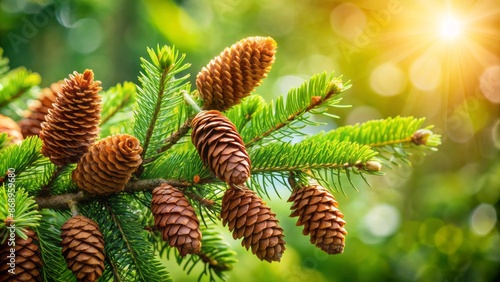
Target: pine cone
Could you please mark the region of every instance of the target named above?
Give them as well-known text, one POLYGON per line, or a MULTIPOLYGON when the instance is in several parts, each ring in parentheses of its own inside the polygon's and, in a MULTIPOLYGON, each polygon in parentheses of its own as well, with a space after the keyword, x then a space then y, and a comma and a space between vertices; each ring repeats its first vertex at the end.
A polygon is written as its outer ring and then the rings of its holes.
POLYGON ((23 138, 21 131, 17 123, 14 121, 9 117, 2 115, 0 115, 0 133, 7 133, 7 135, 11 138, 10 142, 13 143, 17 144, 22 142, 23 138))
POLYGON ((105 257, 104 250, 104 242, 99 227, 96 222, 84 216, 78 215, 71 218, 64 223, 61 228, 62 248, 62 253, 66 260, 68 268, 73 272, 79 281, 96 281, 101 276, 104 269, 104 261, 105 257))
POLYGON ((271 37, 248 37, 234 44, 230 47, 221 52, 218 56, 211 60, 207 66, 203 68, 197 76, 196 81, 197 88, 200 95, 204 101, 204 105, 203 109, 207 110, 211 109, 224 111, 237 104, 245 97, 249 95, 253 89, 259 85, 262 79, 266 77, 274 62, 277 44, 271 37))
POLYGON ((176 247, 179 251, 181 256, 188 254, 194 254, 199 252, 201 248, 201 241, 202 235, 199 226, 199 221, 192 206, 184 195, 182 191, 167 184, 163 184, 153 190, 152 195, 151 209, 155 220, 155 226, 162 232, 163 240, 168 242, 171 247, 176 247))
POLYGON ((35 242, 38 238, 35 232, 30 229, 26 229, 26 235, 28 236, 26 240, 24 240, 19 237, 15 237, 15 246, 8 246, 8 239, 0 248, 0 276, 4 282, 25 281, 43 281, 39 271, 42 266, 42 262, 38 246, 35 242), (13 266, 15 269, 15 274, 9 271, 13 266), (11 248, 15 248, 15 252, 11 253, 11 248), (8 256, 13 256, 14 254, 16 258, 11 258, 8 256))
POLYGON ((63 89, 61 88, 63 81, 51 84, 49 88, 44 88, 41 92, 39 97, 35 104, 31 105, 29 113, 26 118, 20 121, 19 125, 24 138, 31 136, 38 136, 41 130, 41 123, 45 121, 45 117, 48 113, 49 109, 53 109, 53 103, 55 103, 57 95, 63 89))
POLYGON ((338 208, 338 203, 330 192, 326 189, 318 184, 311 184, 308 186, 294 190, 287 202, 294 202, 291 208, 292 212, 291 217, 299 216, 296 226, 304 225, 303 234, 306 235, 310 234, 310 241, 322 250, 330 254, 337 254, 343 252, 345 244, 345 236, 347 232, 344 227, 346 222, 343 219, 343 215, 338 208))
POLYGON ((241 188, 232 187, 225 192, 222 202, 221 218, 224 226, 228 225, 234 239, 238 239, 243 237, 242 244, 247 250, 251 247, 252 251, 260 260, 273 261, 280 261, 282 254, 285 250, 285 244, 283 230, 279 225, 274 213, 265 205, 260 197, 247 187, 241 188))
POLYGON ((132 175, 138 168, 142 162, 141 156, 142 148, 138 139, 133 136, 125 134, 117 134, 98 141, 92 145, 79 161, 77 167, 72 174, 72 178, 77 184, 79 188, 93 194, 102 195, 106 195, 122 192, 132 175))
POLYGON ((45 122, 41 122, 41 128, 40 137, 43 141, 42 154, 50 158, 53 163, 59 166, 71 163, 76 163, 81 157, 95 141, 99 133, 99 129, 101 105, 101 98, 98 92, 102 89, 100 86, 100 81, 94 81, 94 73, 90 70, 85 70, 83 74, 75 72, 69 79, 65 79, 65 83, 61 87, 61 91, 57 97, 53 107, 45 117, 45 122))
POLYGON ((191 138, 202 160, 220 180, 225 181, 231 185, 239 185, 244 183, 250 176, 250 168, 251 162, 240 135, 231 121, 224 116, 219 111, 213 110, 199 112, 191 122, 192 131, 191 138))

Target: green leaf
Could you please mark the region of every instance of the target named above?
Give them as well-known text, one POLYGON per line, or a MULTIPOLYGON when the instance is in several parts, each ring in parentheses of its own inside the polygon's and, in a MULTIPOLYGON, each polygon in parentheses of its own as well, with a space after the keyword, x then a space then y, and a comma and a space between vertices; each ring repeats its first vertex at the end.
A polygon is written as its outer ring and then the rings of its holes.
POLYGON ((425 150, 434 150, 440 143, 440 136, 432 133, 429 129, 430 127, 425 128, 426 140, 426 144, 417 145, 413 140, 414 135, 421 129, 425 118, 405 117, 396 116, 398 117, 376 120, 372 120, 362 123, 340 127, 327 133, 321 133, 314 137, 316 140, 329 140, 348 141, 366 145, 378 152, 380 157, 396 165, 400 162, 411 164, 409 157, 415 152, 422 152, 425 150))
POLYGON ((214 224, 210 224, 207 226, 201 225, 200 227, 202 234, 202 246, 200 252, 195 255, 183 257, 177 256, 177 261, 179 265, 183 265, 183 269, 187 271, 189 275, 199 263, 203 263, 203 270, 198 277, 198 281, 201 281, 204 276, 208 277, 210 281, 217 281, 217 278, 224 281, 228 278, 225 274, 225 272, 230 271, 237 261, 236 257, 237 253, 233 251, 228 243, 224 239, 221 233, 214 224))
POLYGON ((241 129, 240 133, 246 145, 250 147, 263 140, 271 141, 274 140, 282 141, 284 137, 291 136, 301 136, 306 135, 299 130, 306 125, 320 125, 318 123, 311 121, 308 113, 315 114, 321 114, 325 113, 326 107, 336 106, 341 100, 337 96, 350 87, 350 85, 342 85, 340 78, 336 78, 331 74, 323 73, 312 77, 309 81, 304 82, 301 86, 291 89, 287 94, 286 99, 282 96, 268 104, 257 109, 252 115, 252 119, 241 129))
POLYGON ((295 144, 278 142, 272 143, 256 148, 252 148, 249 153, 252 163, 252 174, 309 170, 326 169, 342 169, 348 167, 362 167, 362 164, 372 159, 377 153, 372 150, 368 146, 346 141, 319 141, 312 138, 295 144))
POLYGON ((20 101, 16 101, 26 93, 33 87, 40 84, 41 78, 39 74, 29 71, 23 67, 19 67, 10 71, 0 78, 0 113, 17 120, 21 118, 20 111, 22 111, 26 106, 24 99, 20 101))
MULTIPOLYGON (((23 179, 37 177, 38 172, 36 168, 42 166, 48 162, 48 159, 43 156, 40 151, 42 146, 42 141, 35 135, 24 140, 21 144, 9 146, 0 152, 0 171, 2 176, 8 169, 14 170, 17 179, 23 179)), ((0 183, 2 183, 1 178, 0 183)))
POLYGON ((134 135, 139 139, 144 150, 142 154, 143 158, 157 157, 158 151, 164 143, 165 139, 181 126, 187 117, 187 111, 182 92, 185 91, 190 92, 190 84, 185 82, 189 75, 185 75, 178 78, 175 76, 186 69, 191 65, 182 63, 184 59, 185 55, 181 55, 172 47, 163 46, 162 48, 158 47, 156 51, 148 47, 148 53, 151 61, 141 58, 143 71, 139 79, 141 85, 138 89, 137 98, 137 103, 134 110, 134 135))
POLYGON ((4 75, 9 71, 9 59, 5 57, 3 57, 3 50, 4 49, 0 48, 0 81, 4 75))
POLYGON ((134 83, 130 82, 125 82, 122 84, 118 84, 115 86, 110 88, 101 94, 103 100, 102 105, 103 105, 101 113, 101 122, 100 126, 101 130, 101 137, 105 137, 113 134, 126 133, 126 129, 130 128, 129 124, 132 117, 132 108, 136 100, 136 87, 134 83))
POLYGON ((26 235, 23 230, 28 227, 33 228, 38 226, 41 216, 37 209, 37 205, 34 199, 25 192, 24 189, 17 189, 15 183, 15 174, 8 174, 8 180, 0 189, 0 242, 4 242, 11 232, 10 227, 8 230, 6 224, 6 219, 9 218, 14 221, 13 229, 18 237, 26 239, 26 235))
POLYGON ((42 269, 39 271, 43 273, 44 281, 65 282, 76 282, 77 280, 75 276, 67 267, 66 261, 62 253, 60 232, 60 228, 70 215, 69 210, 61 213, 46 209, 41 212, 42 218, 40 226, 35 229, 39 239, 39 248, 43 263, 42 269))
POLYGON ((131 198, 126 195, 117 195, 93 204, 87 205, 83 208, 87 216, 97 222, 100 226, 105 244, 105 251, 108 258, 105 271, 101 279, 105 281, 113 280, 118 281, 171 281, 169 274, 159 261, 155 255, 151 244, 144 235, 144 227, 140 223, 140 218, 136 213, 140 211, 131 204, 131 198))

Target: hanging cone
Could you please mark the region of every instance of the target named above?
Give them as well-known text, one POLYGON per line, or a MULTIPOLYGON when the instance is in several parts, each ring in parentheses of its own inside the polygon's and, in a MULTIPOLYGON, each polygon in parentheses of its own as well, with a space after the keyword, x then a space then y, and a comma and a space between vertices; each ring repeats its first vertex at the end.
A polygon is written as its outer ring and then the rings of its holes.
POLYGON ((294 191, 287 202, 294 202, 291 208, 292 212, 291 217, 299 216, 297 226, 304 225, 303 234, 306 235, 310 234, 310 241, 322 250, 330 254, 337 254, 343 252, 345 244, 345 236, 347 232, 344 228, 345 222, 343 219, 343 215, 338 208, 338 203, 330 192, 318 184, 311 184, 308 186, 302 187, 294 191))
POLYGON ((217 178, 230 184, 239 185, 244 183, 250 176, 250 159, 241 138, 234 125, 224 116, 218 111, 213 110, 199 112, 191 122, 192 131, 191 138, 204 164, 208 166, 217 178))
POLYGON ((232 187, 225 192, 222 202, 221 218, 224 226, 228 225, 234 239, 238 239, 243 237, 242 244, 248 250, 250 247, 252 251, 260 260, 265 260, 269 262, 276 261, 280 261, 282 255, 286 248, 284 239, 283 230, 279 225, 274 213, 265 205, 260 197, 247 187, 241 188, 232 187))
POLYGON ((2 115, 0 115, 0 133, 7 133, 10 138, 11 138, 10 142, 13 143, 17 144, 22 142, 23 138, 21 131, 17 123, 11 119, 12 118, 2 115))
POLYGON ((72 174, 73 180, 77 183, 78 187, 92 194, 103 195, 107 195, 123 191, 125 187, 132 175, 138 168, 142 161, 140 154, 142 153, 142 148, 138 139, 133 136, 125 134, 117 134, 98 141, 92 145, 79 161, 77 167, 72 174))
POLYGON ((181 256, 188 254, 194 254, 199 252, 201 248, 201 241, 202 235, 199 226, 199 221, 192 206, 184 195, 182 191, 167 184, 163 184, 153 190, 152 195, 151 209, 155 220, 155 225, 162 233, 163 240, 168 242, 170 246, 178 249, 181 256))
POLYGON ((269 37, 248 37, 238 42, 221 52, 218 56, 211 60, 209 64, 201 70, 196 79, 197 90, 204 101, 203 109, 208 110, 212 109, 222 111, 224 111, 237 104, 245 97, 249 95, 253 89, 259 85, 262 79, 266 77, 274 62, 277 45, 275 41, 269 37))
POLYGON ((62 90, 61 85, 62 87, 63 81, 51 84, 49 88, 44 88, 41 92, 39 97, 35 104, 31 105, 29 113, 26 118, 20 121, 19 125, 24 138, 31 136, 38 136, 41 130, 41 123, 45 121, 45 117, 48 113, 49 109, 53 109, 53 104, 56 100, 58 93, 62 90))
POLYGON ((43 141, 42 154, 50 158, 53 163, 59 166, 71 163, 76 163, 94 142, 98 136, 99 132, 100 115, 101 107, 101 98, 98 92, 102 89, 100 86, 100 81, 94 81, 94 73, 90 70, 85 70, 83 74, 75 72, 69 79, 65 79, 65 83, 61 87, 61 91, 57 97, 53 107, 45 117, 45 122, 41 122, 41 128, 40 137, 43 141))
POLYGON ((76 215, 71 218, 64 223, 61 228, 62 248, 62 253, 66 260, 68 268, 74 273, 78 280, 87 282, 96 281, 101 276, 104 269, 104 242, 99 228, 96 222, 84 216, 76 215))
POLYGON ((0 247, 0 273, 1 281, 9 282, 26 281, 43 281, 39 270, 42 266, 42 262, 39 249, 35 241, 39 241, 35 232, 30 229, 26 229, 26 235, 28 236, 26 240, 24 240, 19 237, 15 237, 15 246, 9 246, 9 242, 7 239, 0 247), (8 271, 14 267, 15 269, 14 273, 8 271), (15 252, 11 252, 11 249, 15 249, 15 252), (14 254, 16 258, 11 258, 14 254))

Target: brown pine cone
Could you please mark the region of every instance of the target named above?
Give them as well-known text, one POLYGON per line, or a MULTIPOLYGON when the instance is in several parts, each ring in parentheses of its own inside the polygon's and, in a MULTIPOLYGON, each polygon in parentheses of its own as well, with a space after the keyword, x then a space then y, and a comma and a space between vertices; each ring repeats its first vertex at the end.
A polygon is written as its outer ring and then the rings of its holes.
POLYGON ((62 248, 62 253, 66 260, 68 268, 74 273, 78 280, 87 282, 96 281, 101 276, 104 269, 104 261, 105 257, 104 250, 104 242, 99 227, 96 222, 84 216, 76 215, 71 218, 64 223, 61 228, 62 248))
POLYGON ((249 95, 253 89, 259 85, 262 79, 266 77, 274 62, 277 45, 275 41, 269 37, 249 37, 243 39, 221 52, 218 56, 211 60, 207 66, 203 68, 197 76, 196 81, 197 88, 200 95, 204 101, 203 109, 208 110, 212 109, 222 111, 224 111, 237 104, 245 97, 249 95))
POLYGON ((7 135, 11 138, 10 142, 16 144, 21 143, 23 139, 23 137, 21 133, 21 131, 17 123, 9 117, 2 115, 0 115, 0 133, 7 133, 7 135))
POLYGON ((51 84, 50 87, 42 89, 38 99, 35 104, 31 105, 29 113, 26 118, 22 120, 18 123, 21 129, 22 133, 25 139, 30 136, 38 136, 41 130, 41 123, 45 121, 45 117, 48 113, 48 110, 53 108, 53 104, 56 100, 57 94, 63 89, 61 88, 63 81, 51 84))
POLYGON ((250 176, 250 170, 251 162, 241 137, 232 123, 218 111, 214 110, 199 112, 191 122, 192 131, 191 138, 204 164, 208 166, 217 178, 232 185, 239 185, 244 183, 250 176))
POLYGON ((143 150, 138 139, 133 136, 125 134, 117 134, 100 140, 92 145, 79 161, 77 167, 72 174, 73 180, 77 183, 78 187, 92 194, 103 195, 107 195, 122 192, 132 175, 138 168, 142 162, 141 154, 143 150))
POLYGON ((30 229, 26 229, 26 235, 28 236, 26 240, 24 240, 19 237, 15 237, 15 246, 9 246, 9 240, 6 240, 5 243, 0 246, 0 276, 4 282, 27 281, 43 281, 39 271, 42 266, 42 262, 39 248, 35 242, 38 238, 35 232, 30 229), (13 268, 15 268, 14 274, 8 270, 13 268), (11 248, 15 248, 15 252, 11 252, 11 248), (15 256, 14 259, 10 257, 15 256))
POLYGON ((221 218, 224 226, 228 225, 234 239, 238 239, 243 237, 242 244, 247 250, 251 247, 252 252, 261 260, 265 260, 269 262, 276 261, 280 261, 282 255, 286 248, 284 239, 283 230, 279 225, 274 213, 263 203, 262 199, 247 187, 240 188, 232 187, 225 192, 222 202, 221 218))
POLYGON ((155 220, 155 225, 162 233, 163 240, 168 242, 170 246, 178 249, 181 256, 188 254, 194 254, 199 252, 201 248, 201 241, 202 235, 199 226, 199 221, 192 206, 184 195, 182 191, 168 184, 163 184, 153 190, 152 195, 151 209, 155 220))
POLYGON ((330 192, 326 189, 318 184, 311 184, 308 186, 294 190, 287 202, 294 202, 291 208, 292 212, 291 217, 299 216, 297 226, 304 225, 303 234, 306 235, 310 234, 310 241, 322 250, 330 254, 337 254, 343 252, 345 244, 345 236, 347 232, 344 227, 346 222, 343 219, 343 215, 338 208, 338 203, 330 192))
POLYGON ((100 87, 101 81, 94 81, 94 73, 90 70, 85 70, 83 74, 75 72, 69 79, 65 79, 65 83, 61 87, 61 91, 57 97, 52 109, 50 109, 45 117, 45 122, 41 122, 41 128, 40 137, 43 141, 42 154, 50 158, 53 163, 59 166, 77 162, 81 157, 95 141, 99 133, 99 129, 101 106, 101 98, 98 93, 102 88, 100 87))

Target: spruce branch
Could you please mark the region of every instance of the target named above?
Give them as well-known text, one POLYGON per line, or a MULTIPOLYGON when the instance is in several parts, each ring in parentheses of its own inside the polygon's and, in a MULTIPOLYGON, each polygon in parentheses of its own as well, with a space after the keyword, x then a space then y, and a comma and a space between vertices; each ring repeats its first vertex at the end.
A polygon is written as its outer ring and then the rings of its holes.
POLYGON ((3 50, 4 49, 0 48, 0 80, 9 70, 9 59, 5 57, 3 57, 3 50))
POLYGON ((165 46, 161 48, 158 46, 156 51, 148 47, 148 53, 150 57, 150 61, 141 57, 142 67, 144 71, 139 78, 141 85, 138 89, 137 98, 137 103, 134 112, 134 135, 139 139, 144 150, 141 155, 143 160, 151 158, 155 159, 159 156, 158 151, 164 144, 164 140, 176 130, 184 120, 186 114, 183 96, 182 95, 183 91, 189 92, 190 84, 185 82, 189 75, 185 75, 179 78, 174 77, 176 74, 187 69, 191 65, 182 63, 185 56, 184 54, 180 55, 175 49, 165 46))
MULTIPOLYGON (((40 84, 41 78, 39 74, 28 71, 25 67, 20 67, 15 69, 8 71, 4 76, 0 78, 0 84, 4 86, 0 90, 0 110, 7 106, 11 107, 14 105, 12 101, 16 100, 22 96, 31 88, 35 86, 40 84)), ((12 117, 14 116, 8 115, 12 117)))
MULTIPOLYGON (((98 198, 91 194, 81 191, 75 193, 70 193, 58 195, 45 196, 41 196, 35 197, 39 209, 49 208, 54 209, 67 209, 70 202, 78 202, 83 203, 98 198)), ((151 191, 155 188, 165 183, 178 187, 187 187, 189 184, 185 182, 180 182, 176 180, 152 179, 141 179, 143 180, 130 181, 125 187, 124 192, 129 193, 134 193, 144 191, 151 191)))
POLYGON ((160 83, 158 91, 158 97, 154 107, 153 114, 148 127, 147 131, 145 135, 145 139, 143 143, 143 148, 144 148, 143 152, 141 156, 144 160, 144 156, 145 156, 148 149, 149 143, 152 136, 153 132, 161 107, 161 101, 163 97, 164 93, 165 85, 167 83, 166 79, 165 79, 169 70, 169 68, 163 69, 163 70, 161 74, 160 83))
POLYGON ((285 99, 282 95, 276 100, 258 110, 252 117, 252 123, 248 126, 242 128, 241 133, 247 147, 251 147, 265 138, 273 137, 279 140, 281 136, 292 135, 304 135, 298 130, 303 126, 299 124, 302 123, 317 125, 304 116, 307 112, 314 113, 325 114, 325 110, 319 108, 326 106, 334 106, 341 101, 336 97, 351 86, 350 85, 344 86, 339 78, 334 78, 332 74, 328 75, 324 73, 313 77, 297 88, 290 89, 285 99))
POLYGON ((122 84, 118 84, 115 86, 102 93, 103 105, 101 115, 101 121, 100 123, 101 127, 106 124, 116 116, 130 105, 135 102, 136 90, 136 86, 131 82, 125 82, 122 84))

